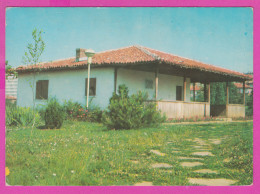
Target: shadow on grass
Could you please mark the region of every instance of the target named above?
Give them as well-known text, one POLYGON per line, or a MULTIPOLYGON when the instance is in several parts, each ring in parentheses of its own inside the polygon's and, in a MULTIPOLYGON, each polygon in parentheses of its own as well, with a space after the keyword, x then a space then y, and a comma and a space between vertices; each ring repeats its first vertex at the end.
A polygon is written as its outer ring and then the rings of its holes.
POLYGON ((38 126, 37 129, 44 130, 51 130, 53 129, 47 128, 46 129, 46 125, 41 125, 43 126, 38 126))

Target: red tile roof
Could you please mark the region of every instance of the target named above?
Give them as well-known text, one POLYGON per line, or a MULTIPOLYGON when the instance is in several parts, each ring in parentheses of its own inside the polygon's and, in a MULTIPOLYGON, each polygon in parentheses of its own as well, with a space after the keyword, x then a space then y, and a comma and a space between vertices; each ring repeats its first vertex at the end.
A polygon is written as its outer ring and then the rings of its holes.
MULTIPOLYGON (((179 66, 184 68, 199 69, 203 71, 208 71, 223 74, 229 75, 236 76, 246 79, 250 79, 253 77, 241 73, 223 68, 218 67, 200 62, 193 60, 181 57, 167 53, 152 49, 140 46, 131 46, 128 47, 97 53, 93 56, 92 61, 92 65, 98 65, 121 64, 132 64, 142 62, 154 62, 159 61, 167 63, 172 65, 179 66)), ((33 69, 50 69, 48 70, 63 68, 68 68, 83 67, 87 65, 87 61, 76 62, 75 58, 71 58, 50 62, 40 63, 39 65, 35 65, 19 66, 17 69, 18 72, 24 72, 29 71, 33 69)))
MULTIPOLYGON (((243 84, 241 83, 234 83, 234 85, 238 88, 243 88, 243 84)), ((253 88, 249 86, 250 85, 245 84, 245 88, 253 88)))
MULTIPOLYGON (((195 91, 197 91, 201 90, 201 87, 196 85, 195 86, 195 91)), ((193 85, 190 85, 190 90, 193 90, 193 85)))
POLYGON ((6 95, 5 98, 5 99, 12 100, 16 100, 17 98, 18 97, 6 95))

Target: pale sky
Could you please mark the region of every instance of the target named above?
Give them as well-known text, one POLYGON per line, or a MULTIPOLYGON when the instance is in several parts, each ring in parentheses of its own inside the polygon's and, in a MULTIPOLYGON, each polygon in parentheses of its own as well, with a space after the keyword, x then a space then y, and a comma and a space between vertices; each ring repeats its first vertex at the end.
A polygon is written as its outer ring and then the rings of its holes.
POLYGON ((9 64, 16 67, 22 64, 22 59, 28 43, 32 43, 32 37, 31 33, 34 28, 40 29, 44 32, 43 37, 46 47, 40 61, 51 61, 75 56, 76 48, 91 48, 98 52, 133 45, 139 45, 170 53, 177 55, 245 73, 253 71, 253 12, 251 8, 12 8, 6 10, 6 60, 9 60, 9 64))

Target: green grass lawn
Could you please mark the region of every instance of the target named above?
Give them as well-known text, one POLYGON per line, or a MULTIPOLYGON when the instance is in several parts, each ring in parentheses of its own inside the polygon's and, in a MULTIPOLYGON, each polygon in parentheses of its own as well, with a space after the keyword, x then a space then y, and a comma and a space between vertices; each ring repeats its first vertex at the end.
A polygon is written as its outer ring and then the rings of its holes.
POLYGON ((193 185, 188 182, 188 178, 225 178, 238 181, 234 185, 248 185, 252 184, 253 176, 253 167, 252 163, 253 149, 253 122, 199 125, 163 125, 157 128, 150 128, 134 130, 122 130, 116 131, 112 130, 108 131, 101 124, 93 123, 67 121, 60 130, 41 130, 36 128, 32 130, 29 128, 8 130, 6 134, 6 165, 9 169, 10 173, 7 177, 7 183, 11 185, 133 185, 143 181, 152 182, 153 185, 193 185), (215 156, 195 156, 203 159, 203 165, 190 168, 182 167, 181 162, 195 161, 202 162, 201 160, 195 159, 180 160, 178 157, 194 157, 192 153, 198 151, 194 146, 201 146, 192 140, 196 138, 202 140, 207 144, 206 148, 215 156), (192 172, 199 169, 209 169, 219 172, 216 174, 204 174, 192 172), (151 166, 156 163, 166 163, 172 166, 171 168, 152 168, 151 166), (163 156, 157 155, 151 152, 151 150, 157 150, 166 155, 163 156), (215 139, 222 140, 220 144, 211 143, 210 139, 215 139))

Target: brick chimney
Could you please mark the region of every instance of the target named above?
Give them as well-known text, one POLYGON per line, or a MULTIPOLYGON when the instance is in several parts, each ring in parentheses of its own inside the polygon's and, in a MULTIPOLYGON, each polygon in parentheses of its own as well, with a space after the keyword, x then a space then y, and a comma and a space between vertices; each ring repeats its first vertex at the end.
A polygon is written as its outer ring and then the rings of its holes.
POLYGON ((87 56, 85 55, 85 51, 86 49, 81 48, 77 48, 76 51, 76 62, 87 60, 87 56))

